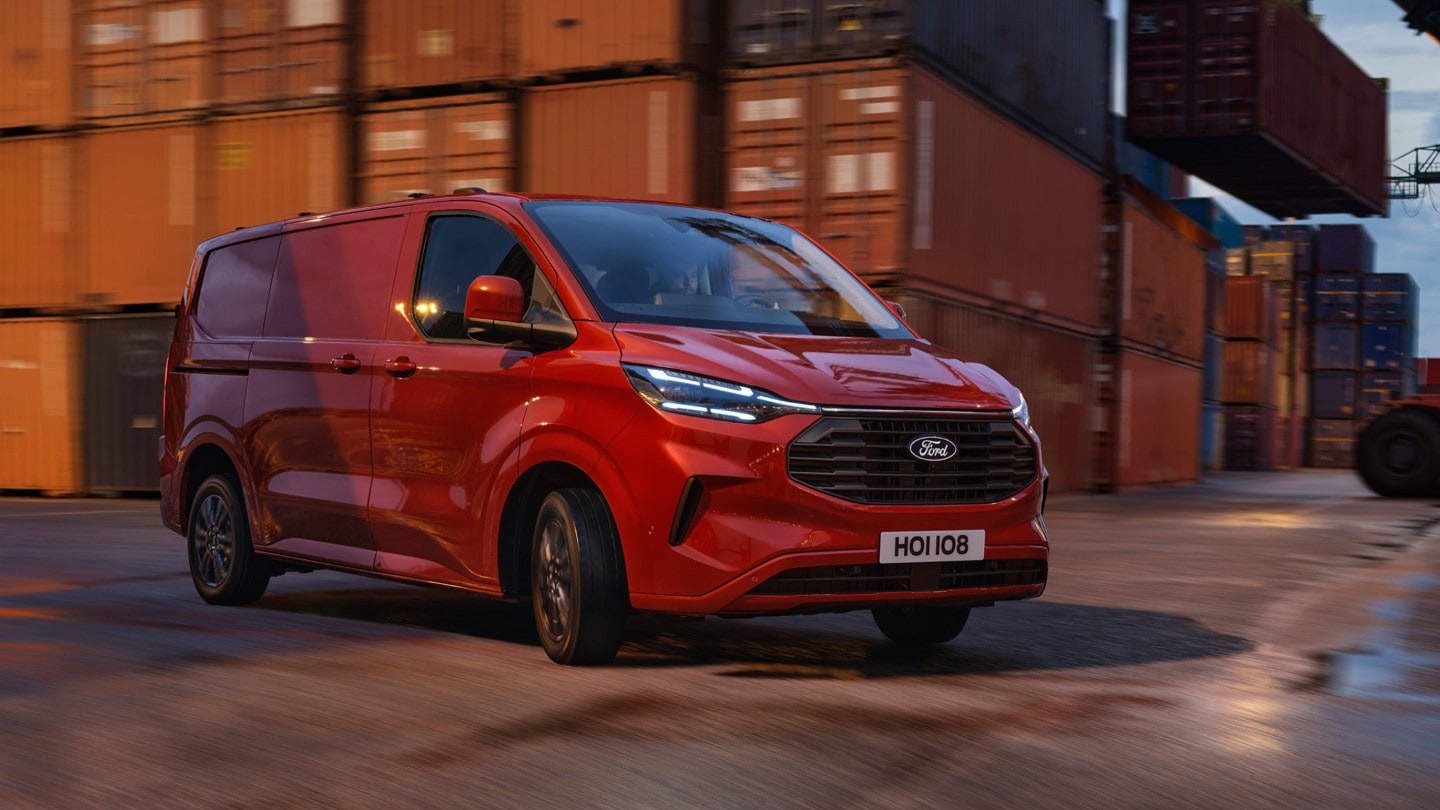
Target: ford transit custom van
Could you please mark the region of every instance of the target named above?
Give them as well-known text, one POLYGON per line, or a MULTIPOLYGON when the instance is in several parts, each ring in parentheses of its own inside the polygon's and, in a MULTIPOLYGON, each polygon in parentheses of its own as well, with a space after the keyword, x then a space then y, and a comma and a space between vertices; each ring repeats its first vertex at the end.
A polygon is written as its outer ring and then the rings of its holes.
POLYGON ((166 372, 160 481, 164 525, 184 536, 194 585, 206 602, 235 605, 256 601, 277 573, 323 568, 456 588, 531 606, 546 654, 563 664, 604 663, 616 656, 632 612, 730 617, 869 609, 882 633, 899 645, 933 645, 954 639, 973 608, 1041 595, 1047 579, 1048 542, 1042 510, 1047 475, 1022 393, 994 371, 920 339, 890 306, 821 247, 782 223, 694 207, 590 198, 468 193, 416 199, 288 220, 226 234, 199 245, 186 285, 166 372))

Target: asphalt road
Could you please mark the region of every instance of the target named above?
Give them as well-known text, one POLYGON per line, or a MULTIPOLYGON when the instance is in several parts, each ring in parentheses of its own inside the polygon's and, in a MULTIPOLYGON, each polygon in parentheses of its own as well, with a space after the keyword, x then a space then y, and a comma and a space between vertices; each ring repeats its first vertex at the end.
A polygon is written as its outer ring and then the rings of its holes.
POLYGON ((549 663, 516 611, 462 595, 328 573, 286 574, 254 607, 218 608, 201 603, 188 580, 181 539, 159 526, 156 501, 0 499, 0 806, 11 807, 792 807, 1437 807, 1440 799, 1440 503, 1375 499, 1347 472, 1218 475, 1201 486, 1118 496, 1053 498, 1047 514, 1053 541, 1051 585, 1042 599, 976 611, 962 638, 928 656, 905 656, 887 644, 865 614, 692 622, 639 619, 615 666, 567 669, 549 663))

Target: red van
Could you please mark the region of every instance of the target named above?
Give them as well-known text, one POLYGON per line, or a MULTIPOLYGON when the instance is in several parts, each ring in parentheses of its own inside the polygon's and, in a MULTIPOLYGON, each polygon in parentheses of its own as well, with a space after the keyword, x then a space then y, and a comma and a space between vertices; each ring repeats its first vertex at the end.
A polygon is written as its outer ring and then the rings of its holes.
POLYGON ((215 604, 253 603, 276 574, 319 567, 468 590, 509 601, 530 601, 543 647, 560 664, 604 663, 616 656, 629 612, 738 616, 870 609, 882 633, 899 644, 940 644, 959 635, 972 608, 1042 594, 1049 550, 1043 513, 1046 474, 1022 394, 996 373, 919 339, 890 306, 825 251, 783 224, 713 210, 618 200, 476 193, 428 197, 288 220, 226 234, 201 244, 191 269, 167 366, 160 481, 164 524, 186 537, 191 574, 202 599, 215 604))

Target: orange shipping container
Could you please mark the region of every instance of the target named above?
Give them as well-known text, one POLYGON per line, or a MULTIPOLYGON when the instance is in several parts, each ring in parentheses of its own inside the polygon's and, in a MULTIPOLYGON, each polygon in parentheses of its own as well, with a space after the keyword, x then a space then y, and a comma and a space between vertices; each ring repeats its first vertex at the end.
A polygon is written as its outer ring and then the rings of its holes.
MULTIPOLYGON (((1120 269, 1120 330, 1122 338, 1144 346, 1167 350, 1186 358, 1201 360, 1204 352, 1206 269, 1205 246, 1196 242, 1194 235, 1175 228, 1182 215, 1162 200, 1152 198, 1140 189, 1132 189, 1124 198, 1122 265, 1120 269)), ((1194 224, 1187 217, 1183 223, 1194 224)))
POLYGON ((611 0, 517 0, 519 23, 518 79, 595 70, 642 67, 695 68, 709 72, 717 68, 720 52, 719 36, 725 4, 708 0, 633 0, 618 3, 611 0))
POLYGON ((80 293, 74 248, 77 225, 71 208, 75 200, 74 173, 75 137, 63 136, 0 140, 0 309, 74 306, 80 293))
POLYGON ((1122 489, 1159 484, 1194 482, 1200 475, 1201 368, 1134 351, 1120 351, 1119 356, 1119 415, 1116 439, 1116 486, 1122 489))
POLYGON ((80 394, 80 326, 75 322, 58 319, 0 319, 0 390, 7 392, 0 400, 0 490, 34 490, 49 494, 73 494, 83 489, 80 394))
POLYGON ((546 86, 529 89, 520 95, 521 141, 519 186, 527 192, 560 192, 715 205, 719 167, 719 134, 718 97, 711 84, 701 79, 658 77, 591 83, 546 86))
POLYGON ((879 284, 903 278, 908 286, 1088 331, 1100 325, 1099 271, 1102 248, 1102 178, 918 64, 890 59, 825 63, 749 70, 733 75, 726 86, 729 127, 726 208, 787 221, 814 235, 856 271, 879 284), (1036 207, 1037 189, 1046 199, 1042 214, 1036 207))
POLYGON ((57 128, 67 125, 72 117, 71 68, 71 3, 67 0, 6 0, 0 7, 0 129, 19 127, 57 128))
POLYGON ((168 304, 178 301, 201 230, 197 228, 197 162, 203 130, 195 124, 163 125, 91 131, 82 136, 78 187, 85 189, 79 209, 84 217, 81 253, 82 305, 168 304))
POLYGON ((1092 485, 1092 374, 1097 348, 1093 338, 1042 326, 1014 317, 926 294, 912 292, 898 296, 907 311, 907 322, 922 336, 973 361, 988 364, 1025 393, 1030 409, 1032 422, 1042 438, 1044 462, 1050 473, 1051 491, 1087 491, 1092 485))
POLYGON ((360 143, 361 203, 393 201, 414 193, 447 193, 461 187, 480 187, 492 191, 513 190, 514 150, 511 136, 513 108, 507 97, 498 93, 459 97, 447 97, 441 105, 435 100, 386 103, 372 106, 360 118, 360 143))
POLYGON ((88 0, 82 13, 76 14, 81 117, 96 120, 193 112, 209 104, 213 94, 209 86, 213 70, 208 33, 210 4, 207 0, 88 0))
POLYGON ((364 0, 361 34, 361 89, 368 90, 454 84, 506 78, 512 70, 514 37, 509 33, 514 24, 511 4, 518 0, 428 0, 418 3, 408 0, 364 0))
POLYGON ((211 126, 207 176, 214 178, 213 186, 205 189, 202 197, 214 214, 202 221, 205 236, 296 216, 302 212, 321 213, 348 206, 348 177, 347 120, 343 111, 335 107, 297 112, 259 114, 217 119, 211 126))
POLYGON ((1268 278, 1256 276, 1226 276, 1226 317, 1225 334, 1227 338, 1241 338, 1259 340, 1269 343, 1274 341, 1277 329, 1277 308, 1268 278))
POLYGON ((1222 382, 1222 401, 1227 404, 1273 405, 1275 388, 1274 369, 1274 350, 1269 344, 1253 340, 1226 340, 1224 354, 1224 374, 1222 382))
POLYGON ((219 0, 215 57, 218 87, 215 96, 219 104, 230 106, 298 100, 312 106, 334 104, 346 89, 349 60, 342 0, 219 0))

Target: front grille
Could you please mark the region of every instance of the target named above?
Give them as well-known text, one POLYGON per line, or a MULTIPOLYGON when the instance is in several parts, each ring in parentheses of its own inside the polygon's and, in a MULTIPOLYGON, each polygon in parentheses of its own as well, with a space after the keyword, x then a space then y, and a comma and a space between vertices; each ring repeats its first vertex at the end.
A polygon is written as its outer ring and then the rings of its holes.
POLYGON ((855 503, 891 505, 989 503, 1020 493, 1037 475, 1036 450, 1024 431, 1009 417, 926 417, 830 417, 822 419, 791 443, 788 453, 789 477, 802 484, 855 503), (908 449, 912 440, 927 435, 938 435, 953 442, 959 450, 949 461, 923 461, 912 456, 908 449))
POLYGON ((939 563, 911 563, 826 566, 791 569, 774 576, 750 592, 755 595, 816 595, 881 593, 1003 587, 1044 584, 1046 575, 1046 564, 1044 560, 1019 559, 1015 560, 986 560, 939 563))

